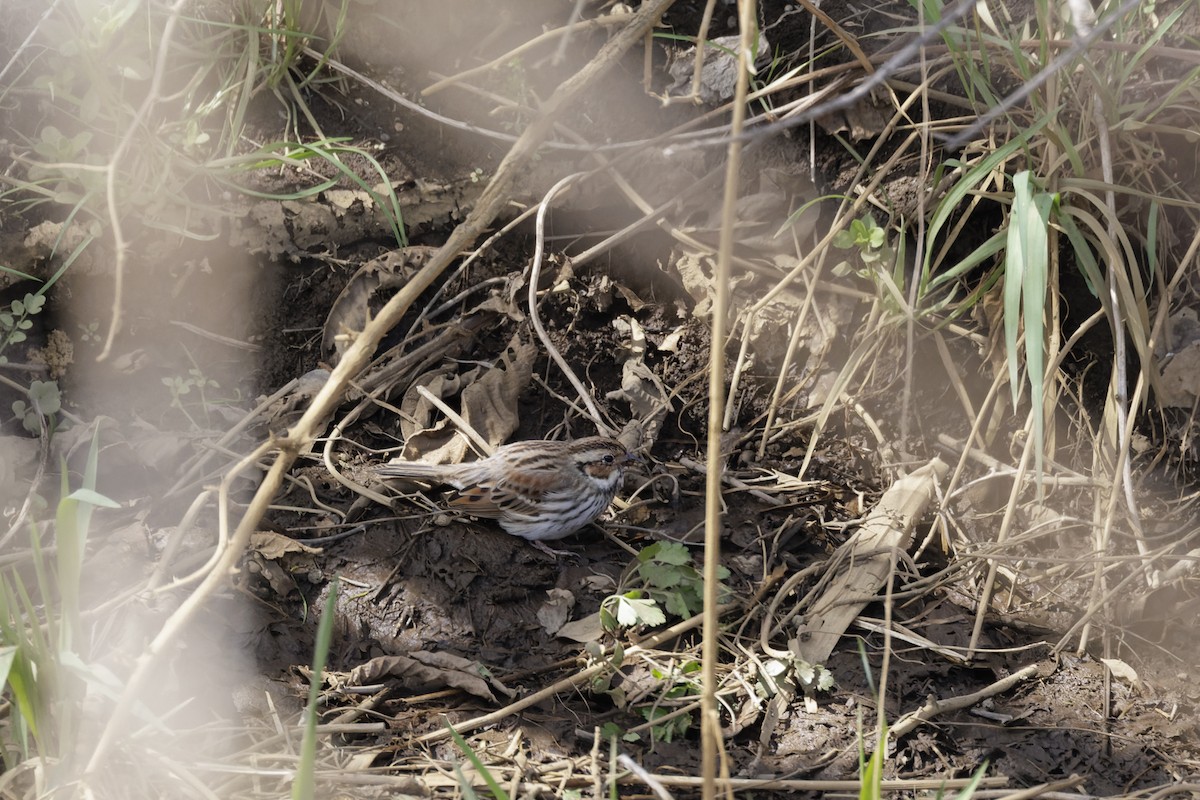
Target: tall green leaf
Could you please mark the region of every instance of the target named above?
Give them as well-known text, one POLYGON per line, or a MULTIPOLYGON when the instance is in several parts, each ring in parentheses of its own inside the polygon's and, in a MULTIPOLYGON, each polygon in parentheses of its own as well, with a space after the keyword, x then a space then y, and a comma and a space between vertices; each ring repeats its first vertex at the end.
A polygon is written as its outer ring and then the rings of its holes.
POLYGON ((1048 234, 1050 213, 1057 203, 1057 195, 1035 191, 1030 173, 1026 170, 1013 177, 1013 199, 1009 217, 1005 267, 1004 309, 1006 351, 1009 369, 1010 386, 1015 408, 1020 392, 1019 334, 1023 323, 1024 331, 1026 369, 1031 392, 1030 399, 1033 410, 1037 471, 1041 472, 1044 443, 1044 415, 1041 408, 1043 394, 1045 356, 1043 319, 1049 280, 1048 234))

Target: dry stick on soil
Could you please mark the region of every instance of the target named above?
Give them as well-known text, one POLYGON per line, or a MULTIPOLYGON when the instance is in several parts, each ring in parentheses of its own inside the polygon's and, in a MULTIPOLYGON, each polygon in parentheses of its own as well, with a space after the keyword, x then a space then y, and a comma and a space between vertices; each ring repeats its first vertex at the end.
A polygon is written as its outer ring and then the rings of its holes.
POLYGON ((350 380, 362 370, 385 333, 396 325, 422 292, 447 268, 457 253, 479 237, 507 202, 518 173, 530 161, 539 144, 568 104, 617 63, 618 57, 640 40, 642 33, 656 22, 673 0, 649 0, 632 17, 628 25, 607 42, 584 68, 561 84, 542 107, 542 116, 532 122, 507 154, 473 210, 420 272, 380 310, 349 348, 303 416, 283 438, 265 442, 233 468, 222 484, 224 496, 233 479, 255 464, 258 458, 276 448, 279 453, 245 512, 227 548, 213 570, 170 618, 140 657, 87 764, 85 774, 94 774, 102 765, 162 654, 207 600, 224 585, 274 497, 294 459, 318 436, 317 424, 331 416, 350 380))
MULTIPOLYGON (((996 539, 996 546, 1002 546, 1007 541, 1015 516, 1021 489, 1027 473, 1035 439, 1031 435, 1026 437, 1021 459, 1013 479, 1013 484, 996 539)), ((973 657, 978 644, 987 610, 990 606, 998 565, 997 561, 991 559, 980 597, 967 655, 973 657)), ((1044 374, 1050 376, 1056 374, 1066 356, 1094 321, 1098 321, 1101 315, 1095 314, 1084 323, 1057 353, 1054 360, 1047 365, 1044 374)), ((1028 431, 1032 425, 1032 415, 1042 411, 1035 405, 1027 416, 1024 428, 1028 431)), ((993 398, 1000 380, 997 376, 987 397, 993 398)), ((978 436, 978 420, 973 427, 968 441, 972 441, 978 436)), ((965 463, 966 455, 964 453, 955 474, 956 481, 965 463)))
MULTIPOLYGON (((378 786, 413 795, 427 792, 430 787, 462 788, 457 778, 433 773, 422 777, 420 785, 411 777, 390 774, 358 773, 339 769, 316 773, 318 780, 336 780, 341 785, 378 786)), ((857 796, 863 784, 858 780, 827 780, 730 778, 721 782, 730 792, 774 791, 836 794, 840 796, 857 796)), ((1074 776, 1055 783, 1045 784, 1015 793, 999 793, 997 789, 1008 785, 1008 777, 982 777, 973 798, 995 798, 999 800, 1054 797, 1044 792, 1049 787, 1066 788, 1082 782, 1082 778, 1074 776)), ((938 791, 962 789, 973 783, 973 778, 919 778, 881 781, 880 788, 885 792, 928 793, 938 791)), ((694 777, 651 773, 656 781, 666 788, 695 789, 701 785, 700 779, 694 777)), ((517 784, 523 792, 513 792, 510 796, 525 796, 528 789, 541 789, 541 793, 534 791, 527 796, 541 796, 547 789, 546 784, 522 781, 517 784)), ((568 788, 589 788, 594 786, 594 778, 583 773, 564 782, 568 788)), ((641 784, 640 779, 632 775, 620 775, 615 782, 620 785, 641 784)), ((528 768, 524 766, 512 767, 489 766, 495 773, 508 768, 515 770, 519 778, 528 768)), ((1172 784, 1173 788, 1180 791, 1194 790, 1190 784, 1172 784)), ((1081 795, 1057 795, 1062 800, 1077 800, 1081 795)))
POLYGON ((494 451, 492 445, 461 416, 441 399, 428 390, 425 386, 416 385, 417 391, 424 399, 443 413, 455 426, 462 435, 470 439, 471 443, 481 451, 485 457, 492 455, 494 451))
POLYGON ((890 731, 896 738, 902 737, 916 728, 943 713, 967 709, 986 699, 1006 692, 1021 683, 1036 676, 1039 671, 1038 665, 1031 664, 1012 674, 991 684, 983 689, 973 693, 941 700, 930 697, 924 706, 903 716, 895 722, 890 731))
MULTIPOLYGON (((907 644, 930 652, 957 666, 969 667, 970 663, 966 657, 955 649, 948 648, 918 634, 895 621, 888 622, 876 621, 859 615, 853 623, 855 628, 901 641, 907 644)), ((882 688, 877 694, 882 697, 885 693, 882 688)), ((897 598, 893 593, 892 601, 897 598)), ((908 593, 917 596, 916 592, 908 593)))
MULTIPOLYGON (((744 491, 770 506, 777 507, 784 505, 784 501, 759 490, 732 475, 721 474, 721 482, 740 491, 744 491)), ((707 467, 689 458, 681 458, 678 463, 702 475, 707 475, 707 467)))
MULTIPOLYGON (((976 445, 983 449, 983 443, 980 437, 980 431, 990 410, 1005 382, 1003 375, 997 375, 982 402, 960 452, 959 460, 945 490, 946 496, 951 498, 958 490, 958 485, 966 466, 968 458, 976 445)), ((1077 341, 1094 325, 1106 318, 1101 309, 1083 322, 1072 336, 1060 349, 1059 360, 1063 359, 1074 347, 1077 341)), ((1200 248, 1200 231, 1193 243, 1200 248)), ((1051 368, 1056 371, 1059 365, 1057 361, 1051 368)))
POLYGON ((634 761, 625 753, 621 753, 618 757, 618 764, 625 768, 639 780, 647 785, 659 800, 674 800, 672 796, 657 778, 634 761))
MULTIPOLYGON (((976 0, 957 0, 945 9, 937 23, 909 40, 895 50, 879 55, 886 57, 884 63, 874 72, 848 92, 818 109, 812 109, 731 135, 745 141, 763 139, 779 134, 828 114, 855 106, 892 76, 908 67, 921 48, 925 47, 976 4, 976 0)), ((685 143, 667 149, 669 154, 679 148, 707 147, 730 143, 730 136, 704 138, 702 134, 685 143)), ((807 75, 805 80, 811 80, 813 75, 807 75)))
POLYGON ((707 0, 702 16, 695 43, 696 52, 693 67, 693 76, 689 95, 685 98, 680 98, 678 102, 690 101, 697 104, 701 103, 700 94, 703 68, 704 52, 716 3, 716 0, 707 0))
POLYGON ((839 40, 844 44, 868 75, 874 73, 875 69, 870 59, 859 45, 857 39, 848 32, 831 17, 810 0, 799 0, 799 4, 818 20, 839 40))
MULTIPOLYGON (((1032 455, 1035 440, 1033 436, 1027 436, 1025 442, 1000 527, 997 534, 995 543, 997 547, 1004 546, 1014 522, 1020 494, 1032 455)), ((989 560, 987 572, 980 596, 967 653, 968 658, 973 658, 980 638, 987 611, 990 606, 999 565, 996 559, 989 560)), ((1026 430, 1032 423, 1032 415, 1042 411, 1035 403, 1026 420, 1026 430)))

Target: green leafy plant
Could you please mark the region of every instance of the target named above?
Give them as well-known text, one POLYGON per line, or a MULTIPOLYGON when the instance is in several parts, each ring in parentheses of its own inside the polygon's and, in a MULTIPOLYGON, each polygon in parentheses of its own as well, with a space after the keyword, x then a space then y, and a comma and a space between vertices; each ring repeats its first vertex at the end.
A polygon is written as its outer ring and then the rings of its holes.
MULTIPOLYGON (((7 769, 36 756, 45 759, 51 773, 73 746, 80 708, 92 686, 107 692, 113 677, 100 665, 87 662, 79 653, 84 638, 80 618, 80 586, 93 509, 97 507, 116 508, 117 504, 94 490, 98 469, 99 441, 93 437, 81 487, 71 492, 63 467, 62 497, 57 507, 54 522, 56 548, 52 560, 44 552, 37 527, 30 525, 31 545, 28 563, 12 565, 0 572, 0 681, 14 708, 1 732, 7 736, 0 743, 0 754, 7 769)), ((46 785, 55 785, 56 776, 51 775, 46 785)))
MULTIPOLYGON (((868 214, 858 219, 852 220, 848 228, 837 233, 832 241, 833 246, 840 249, 857 249, 860 260, 868 266, 880 262, 888 252, 886 246, 886 231, 879 226, 872 215, 868 214)), ((850 268, 848 262, 843 262, 835 268, 835 274, 845 274, 850 268)))
POLYGON ((786 657, 776 657, 765 660, 762 665, 763 672, 756 688, 760 696, 767 697, 782 689, 793 695, 799 692, 828 691, 834 686, 833 674, 822 665, 810 663, 794 655, 786 657))
POLYGON ((630 743, 640 741, 640 735, 634 732, 628 732, 615 722, 608 721, 602 726, 600 732, 601 737, 608 740, 615 739, 630 743))
POLYGON ((666 685, 665 690, 658 695, 654 703, 636 707, 637 712, 648 722, 652 723, 651 732, 651 741, 669 743, 685 734, 691 727, 694 721, 691 713, 676 713, 674 709, 665 704, 664 701, 675 701, 698 696, 700 692, 700 686, 687 676, 700 672, 701 666, 698 661, 690 660, 680 666, 678 670, 672 669, 669 673, 653 667, 651 673, 653 677, 666 685))
MULTIPOLYGON (((1051 215, 1059 203, 1058 195, 1034 191, 1030 172, 1022 171, 1013 177, 1013 197, 1005 256, 1004 314, 1005 320, 1005 339, 1014 407, 1020 392, 1018 345, 1020 330, 1024 329, 1024 350, 1027 374, 1034 406, 1039 407, 1043 393, 1045 357, 1043 315, 1049 283, 1048 231, 1051 215)), ((1044 445, 1044 416, 1037 412, 1033 417, 1036 448, 1037 472, 1041 474, 1044 445)))
POLYGON ((20 343, 26 340, 28 331, 33 327, 33 321, 29 318, 43 311, 45 304, 45 295, 27 293, 22 300, 12 300, 7 310, 0 311, 0 364, 7 363, 7 358, 4 354, 5 349, 11 345, 20 343))
POLYGON ((12 410, 15 418, 21 420, 23 427, 31 433, 37 435, 46 430, 53 430, 55 426, 55 416, 61 409, 61 395, 57 383, 53 381, 35 381, 31 382, 27 394, 28 402, 21 400, 13 401, 12 410))
MULTIPOLYGON (((673 662, 666 668, 650 666, 650 676, 658 683, 652 689, 653 700, 649 702, 630 701, 621 685, 614 686, 610 684, 613 673, 609 673, 601 682, 593 681, 592 690, 609 696, 617 707, 630 710, 640 716, 649 725, 638 725, 638 729, 649 729, 651 743, 674 741, 687 733, 695 722, 693 713, 680 709, 695 702, 701 692, 694 676, 701 671, 701 664, 692 658, 678 665, 673 662)), ((643 735, 636 730, 627 730, 614 722, 608 722, 601 728, 602 738, 631 742, 642 741, 643 735)))
POLYGON ((877 223, 872 215, 868 214, 852 221, 849 227, 837 233, 831 243, 835 248, 856 251, 854 260, 844 260, 834 266, 833 273, 837 276, 854 274, 875 284, 886 309, 893 314, 903 316, 902 310, 906 308, 907 302, 900 287, 905 286, 904 261, 888 243, 887 231, 877 223))
POLYGON ((182 399, 190 394, 194 388, 199 396, 198 402, 201 408, 206 408, 207 402, 205 394, 206 390, 221 388, 220 384, 209 378, 197 367, 190 368, 186 377, 178 375, 165 377, 161 379, 171 395, 170 406, 179 410, 185 415, 194 427, 199 427, 194 419, 188 411, 182 399))
MULTIPOLYGON (((666 613, 685 619, 699 613, 703 606, 703 578, 701 572, 694 566, 691 554, 684 545, 672 542, 656 542, 639 552, 633 570, 634 579, 638 586, 627 591, 609 596, 600 607, 601 624, 608 630, 637 625, 660 625, 666 621, 666 613)), ((722 566, 718 573, 721 580, 728 579, 729 571, 722 566)))
POLYGON ((80 341, 86 344, 99 345, 102 340, 99 331, 99 321, 93 321, 85 324, 79 323, 80 335, 80 341))

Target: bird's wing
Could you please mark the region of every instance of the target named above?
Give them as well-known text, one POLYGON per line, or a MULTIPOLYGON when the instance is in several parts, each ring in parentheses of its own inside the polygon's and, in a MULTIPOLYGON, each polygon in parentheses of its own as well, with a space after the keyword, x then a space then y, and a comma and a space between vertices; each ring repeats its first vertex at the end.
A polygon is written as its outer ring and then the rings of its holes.
POLYGON ((476 517, 497 518, 510 516, 530 518, 537 518, 540 501, 551 487, 554 471, 548 470, 544 473, 540 471, 526 472, 521 480, 507 479, 484 481, 467 486, 456 493, 448 504, 476 517))

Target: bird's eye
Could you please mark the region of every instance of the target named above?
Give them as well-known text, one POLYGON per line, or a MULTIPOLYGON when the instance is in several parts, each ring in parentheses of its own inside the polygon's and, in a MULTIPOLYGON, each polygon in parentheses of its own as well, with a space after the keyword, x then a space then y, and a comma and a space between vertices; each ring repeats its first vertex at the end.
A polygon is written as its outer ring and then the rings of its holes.
POLYGON ((610 454, 604 456, 602 460, 605 464, 610 464, 614 463, 614 457, 610 454))

